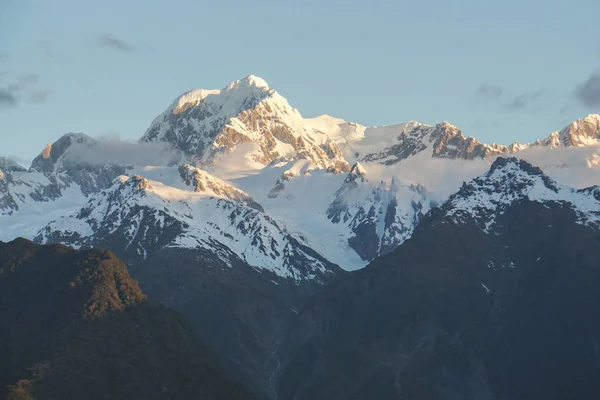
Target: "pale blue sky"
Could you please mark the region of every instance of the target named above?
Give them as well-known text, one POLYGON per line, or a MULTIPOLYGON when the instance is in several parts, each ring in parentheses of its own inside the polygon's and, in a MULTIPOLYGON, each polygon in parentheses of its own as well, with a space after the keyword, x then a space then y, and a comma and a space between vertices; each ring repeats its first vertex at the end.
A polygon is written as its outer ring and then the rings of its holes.
POLYGON ((446 120, 486 142, 510 143, 515 140, 526 142, 543 136, 577 118, 600 111, 599 80, 590 79, 586 96, 580 101, 575 94, 576 88, 600 70, 600 2, 596 0, 521 0, 487 1, 483 0, 375 1, 337 0, 177 1, 0 0, 0 154, 30 158, 65 132, 83 132, 94 136, 115 135, 132 140, 140 137, 153 119, 181 93, 194 88, 220 88, 251 73, 262 77, 306 117, 328 114, 367 125, 394 124, 410 119, 430 124, 446 120))

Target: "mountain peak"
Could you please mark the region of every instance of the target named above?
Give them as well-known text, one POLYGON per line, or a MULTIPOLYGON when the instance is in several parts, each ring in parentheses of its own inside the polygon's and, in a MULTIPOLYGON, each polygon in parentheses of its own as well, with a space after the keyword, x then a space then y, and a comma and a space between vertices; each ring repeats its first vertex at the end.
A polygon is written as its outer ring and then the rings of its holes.
POLYGON ((578 223, 597 225, 600 221, 600 216, 597 211, 600 206, 595 190, 577 190, 559 184, 544 174, 542 170, 525 161, 510 157, 499 157, 494 162, 488 172, 477 178, 467 183, 440 208, 445 211, 458 222, 474 221, 482 230, 489 232, 496 222, 497 217, 514 204, 520 201, 525 200, 542 203, 551 202, 564 204, 573 209, 577 215, 578 223))
POLYGON ((263 78, 251 74, 240 80, 234 82, 229 85, 235 85, 236 83, 239 85, 246 85, 250 87, 263 88, 269 89, 269 85, 268 84, 263 78))
POLYGON ((167 111, 175 115, 183 113, 189 109, 197 106, 211 96, 222 96, 232 92, 239 92, 234 98, 239 98, 243 102, 244 98, 248 98, 257 96, 262 97, 261 95, 266 92, 272 92, 265 80, 261 78, 251 74, 242 79, 237 80, 230 83, 223 89, 194 89, 184 93, 178 97, 174 101, 167 111))
POLYGON ((139 175, 135 175, 131 177, 124 176, 120 177, 121 183, 126 186, 132 188, 134 192, 141 191, 153 191, 153 187, 147 179, 139 175))
POLYGON ((232 82, 225 87, 221 92, 229 92, 235 90, 249 91, 249 93, 253 93, 254 91, 258 91, 259 93, 267 91, 273 91, 265 80, 261 78, 251 74, 242 79, 237 80, 232 82))
POLYGON ((35 168, 43 172, 52 172, 54 169, 57 162, 67 151, 70 147, 76 144, 91 146, 96 145, 97 141, 86 134, 80 133, 67 133, 62 136, 56 141, 53 143, 48 143, 39 155, 32 161, 31 168, 35 168))
POLYGON ((518 169, 532 175, 544 175, 542 170, 540 168, 536 167, 524 160, 513 157, 498 157, 493 163, 486 175, 489 177, 498 171, 513 169, 512 170, 518 169))
POLYGON ((21 165, 14 161, 5 157, 0 157, 0 170, 3 170, 8 172, 13 171, 26 171, 26 168, 22 167, 21 165))
POLYGON ((559 141, 558 145, 567 146, 573 146, 578 147, 593 144, 598 144, 600 140, 600 114, 591 114, 581 119, 579 119, 573 122, 564 128, 559 133, 556 132, 549 136, 547 140, 553 137, 553 142, 559 141))
POLYGON ((311 127, 293 107, 261 78, 250 75, 245 78, 231 83, 222 90, 198 90, 189 92, 181 96, 164 112, 156 118, 140 140, 142 142, 162 142, 188 156, 195 165, 208 166, 217 163, 242 165, 260 169, 276 160, 292 161, 305 158, 315 164, 318 168, 348 171, 349 167, 336 143, 325 133, 311 127), (233 155, 235 149, 241 149, 233 155))
POLYGON ((344 182, 347 183, 353 182, 358 179, 360 178, 364 181, 364 177, 366 173, 366 171, 362 165, 358 162, 356 162, 351 168, 351 169, 346 178, 344 182))
POLYGON ((587 122, 591 122, 600 123, 600 114, 590 114, 583 118, 583 121, 587 122))

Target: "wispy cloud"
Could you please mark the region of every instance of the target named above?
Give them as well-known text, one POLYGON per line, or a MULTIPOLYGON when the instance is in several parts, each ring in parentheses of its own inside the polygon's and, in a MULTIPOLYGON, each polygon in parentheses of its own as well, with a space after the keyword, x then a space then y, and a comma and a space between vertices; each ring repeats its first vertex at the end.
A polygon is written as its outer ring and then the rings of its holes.
POLYGON ((29 99, 31 102, 37 104, 46 103, 49 97, 52 93, 52 91, 50 90, 40 90, 34 92, 30 94, 29 99))
POLYGON ((529 107, 530 103, 543 96, 543 90, 539 90, 532 93, 525 93, 517 96, 512 99, 509 103, 505 105, 505 109, 509 111, 521 111, 529 107))
POLYGON ((97 37, 97 43, 101 46, 109 48, 120 51, 126 53, 132 53, 137 51, 137 47, 134 45, 126 41, 116 37, 109 34, 103 34, 97 37))
POLYGON ((12 92, 20 92, 33 87, 36 85, 39 79, 39 74, 29 73, 28 74, 24 74, 18 77, 17 81, 12 83, 8 85, 7 89, 12 92))
POLYGON ((600 107, 600 72, 596 72, 591 75, 588 79, 583 82, 579 84, 575 90, 575 97, 582 105, 590 107, 600 107))
POLYGON ((477 100, 494 101, 498 101, 503 93, 503 89, 499 85, 487 83, 482 83, 477 89, 475 93, 475 97, 477 100))
POLYGON ((497 121, 492 121, 476 120, 472 125, 472 129, 496 128, 500 127, 502 125, 497 121))
POLYGON ((6 89, 0 89, 0 109, 3 108, 9 108, 17 106, 18 102, 18 101, 15 95, 10 91, 6 89))
POLYGON ((140 143, 123 140, 118 138, 118 133, 114 132, 111 134, 97 137, 97 144, 93 146, 79 145, 75 145, 70 148, 70 153, 71 157, 78 158, 92 165, 98 164, 147 165, 164 166, 176 164, 183 160, 183 155, 171 149, 163 143, 140 143))
POLYGON ((30 103, 39 104, 46 103, 53 91, 46 89, 41 89, 38 87, 39 75, 35 73, 29 73, 21 75, 15 80, 8 84, 2 89, 0 89, 0 107, 5 108, 14 107, 25 101, 30 103))
POLYGON ((0 62, 5 62, 9 61, 10 58, 8 54, 4 53, 0 53, 0 62))
POLYGON ((58 55, 57 54, 54 49, 54 42, 51 40, 42 40, 37 42, 37 45, 42 49, 43 53, 46 57, 50 59, 54 58, 58 55))
POLYGON ((38 74, 30 73, 29 74, 25 74, 20 76, 19 79, 20 82, 24 84, 35 84, 39 80, 39 76, 38 74))

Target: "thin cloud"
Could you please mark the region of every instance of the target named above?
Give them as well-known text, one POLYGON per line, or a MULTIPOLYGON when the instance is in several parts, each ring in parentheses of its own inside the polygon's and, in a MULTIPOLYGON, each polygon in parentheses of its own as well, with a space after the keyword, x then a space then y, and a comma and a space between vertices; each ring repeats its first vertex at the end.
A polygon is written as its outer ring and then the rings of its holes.
POLYGON ((38 82, 39 76, 38 74, 30 73, 29 74, 25 74, 21 76, 20 75, 19 81, 24 84, 34 84, 38 82))
POLYGON ((42 48, 44 55, 48 58, 55 58, 57 54, 54 50, 54 42, 50 40, 41 40, 43 41, 38 41, 38 45, 42 48))
POLYGON ((50 90, 43 90, 39 91, 35 91, 29 96, 29 100, 33 103, 38 104, 46 103, 49 97, 52 93, 52 91, 50 90))
POLYGON ((475 98, 479 100, 494 101, 498 101, 503 93, 503 89, 498 85, 494 84, 485 83, 480 85, 477 89, 475 93, 475 98))
POLYGON ((39 74, 30 73, 19 76, 16 82, 12 83, 7 86, 8 91, 13 92, 20 92, 33 87, 36 85, 39 79, 39 74))
POLYGON ((576 98, 582 105, 590 107, 600 107, 600 72, 596 72, 591 75, 587 80, 583 82, 576 88, 575 93, 576 98))
POLYGON ((4 62, 9 61, 10 58, 8 54, 4 53, 0 53, 0 62, 4 62))
POLYGON ((18 103, 18 101, 14 94, 10 91, 5 89, 0 89, 0 108, 9 108, 16 107, 18 103))
POLYGON ((132 142, 120 139, 114 135, 104 135, 106 136, 96 138, 97 142, 94 146, 80 145, 75 145, 70 148, 70 155, 75 158, 82 160, 91 165, 119 164, 122 165, 143 165, 166 166, 176 164, 180 162, 184 159, 182 154, 172 150, 162 143, 142 143, 132 142))
POLYGON ((9 155, 4 158, 14 161, 25 168, 28 168, 31 163, 32 160, 30 159, 21 157, 17 155, 9 155))
POLYGON ((539 98, 543 95, 543 91, 541 89, 537 91, 532 93, 527 93, 519 95, 514 98, 507 105, 506 103, 505 109, 509 111, 521 111, 529 107, 530 103, 539 98))
POLYGON ((102 34, 97 39, 98 44, 104 47, 110 48, 116 50, 127 53, 132 53, 137 51, 137 47, 132 44, 121 39, 108 34, 102 34))
POLYGON ((493 127, 491 128, 496 128, 500 127, 500 123, 497 121, 491 121, 491 122, 480 120, 476 120, 472 125, 472 129, 481 129, 488 128, 493 127))

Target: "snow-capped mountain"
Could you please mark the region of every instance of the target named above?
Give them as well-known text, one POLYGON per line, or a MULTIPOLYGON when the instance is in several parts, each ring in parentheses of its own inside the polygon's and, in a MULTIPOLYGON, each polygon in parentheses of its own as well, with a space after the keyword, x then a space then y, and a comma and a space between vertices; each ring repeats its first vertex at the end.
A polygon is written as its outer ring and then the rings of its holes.
POLYGON ((78 187, 85 197, 109 186, 116 177, 125 173, 126 166, 107 161, 103 163, 90 163, 86 158, 87 154, 94 152, 99 143, 96 139, 82 133, 68 133, 59 138, 56 142, 47 144, 42 151, 32 162, 30 170, 43 174, 62 190, 66 189, 74 185, 78 187))
POLYGON ((600 143, 600 114, 591 114, 582 119, 575 121, 559 131, 554 132, 542 141, 536 141, 533 145, 540 145, 552 148, 561 147, 578 147, 592 145, 596 145, 600 143))
POLYGON ((535 399, 592 398, 600 388, 596 377, 600 371, 600 361, 593 351, 600 338, 599 312, 597 307, 600 257, 598 220, 600 209, 600 197, 597 187, 577 191, 558 184, 531 165, 515 158, 498 158, 487 173, 472 181, 443 205, 426 213, 409 240, 387 255, 376 259, 366 267, 332 283, 302 310, 288 329, 281 346, 276 398, 306 400, 317 398, 366 400, 375 399, 535 399))
POLYGON ((579 190, 559 184, 543 173, 541 169, 533 166, 527 162, 516 158, 507 158, 501 157, 496 159, 487 173, 463 185, 459 191, 451 197, 441 208, 441 212, 445 213, 459 221, 474 221, 483 231, 489 231, 496 222, 497 217, 515 203, 524 200, 542 203, 556 203, 573 210, 577 222, 600 228, 600 187, 597 186, 579 190))
MULTIPOLYGON (((229 192, 219 189, 217 180, 194 168, 194 177, 212 182, 211 191, 183 190, 135 175, 131 177, 121 176, 111 187, 91 196, 85 205, 77 212, 55 219, 41 230, 34 240, 41 243, 51 242, 67 244, 79 247, 106 246, 107 244, 129 262, 138 263, 166 248, 202 249, 212 251, 226 265, 233 265, 232 259, 238 259, 255 269, 269 271, 282 278, 289 278, 295 281, 315 279, 319 281, 336 270, 335 266, 277 224, 273 219, 259 210, 260 206, 246 194, 238 190, 229 192), (232 193, 237 197, 231 200, 226 197, 215 197, 213 189, 228 196, 232 193)), ((191 171, 181 167, 182 172, 191 171)), ((231 186, 221 185, 227 190, 231 186)))
POLYGON ((45 148, 42 151, 32 162, 31 168, 35 169, 41 172, 52 172, 56 170, 65 170, 69 165, 71 160, 67 155, 68 151, 75 145, 79 145, 87 147, 94 147, 99 143, 94 139, 82 133, 69 133, 64 135, 55 142, 47 144, 45 148))
MULTIPOLYGON (((158 167, 112 160, 108 151, 101 152, 105 158, 91 157, 101 149, 101 142, 84 134, 68 134, 46 146, 27 172, 7 160, 0 162, 0 213, 11 220, 0 233, 0 237, 9 239, 18 229, 32 234, 44 228, 50 236, 48 222, 72 216, 103 190, 115 191, 124 182, 116 181, 119 176, 139 176, 150 181, 153 188, 163 187, 180 194, 183 203, 191 196, 218 199, 222 202, 204 201, 197 204, 209 204, 216 210, 199 216, 198 223, 205 223, 223 212, 225 201, 254 210, 272 221, 277 227, 330 262, 349 269, 360 268, 377 256, 388 252, 410 236, 421 215, 442 202, 459 187, 462 176, 468 180, 480 174, 496 156, 508 153, 519 155, 523 149, 586 146, 592 148, 600 136, 600 115, 591 115, 531 145, 487 145, 472 137, 467 137, 456 127, 446 122, 431 126, 412 121, 397 125, 368 127, 325 115, 306 119, 261 78, 250 75, 219 90, 195 90, 178 97, 169 108, 154 120, 136 146, 158 143, 185 154, 197 167, 170 156, 165 164, 173 167, 158 167), (457 184, 452 183, 442 190, 434 183, 421 181, 412 171, 426 170, 431 160, 461 160, 442 166, 446 173, 439 181, 447 181, 449 176, 457 176, 457 184), (468 160, 480 160, 473 172, 462 172, 468 160), (410 171, 395 168, 410 160, 410 171), (356 165, 351 172, 349 161, 356 165)), ((178 210, 179 203, 158 204, 147 207, 172 209, 172 216, 182 223, 189 212, 178 210)), ((592 170, 600 154, 590 154, 585 161, 592 170)), ((83 238, 92 235, 87 231, 80 233, 83 238)), ((244 259, 239 250, 229 250, 244 259)), ((59 231, 65 226, 53 226, 59 231)))
MULTIPOLYGON (((348 270, 357 270, 406 243, 430 216, 441 215, 454 226, 469 226, 485 237, 496 235, 508 210, 527 203, 570 216, 581 227, 600 229, 600 191, 596 186, 577 190, 561 184, 576 182, 575 176, 586 175, 576 187, 600 184, 600 115, 591 115, 531 144, 487 145, 446 122, 430 126, 413 121, 395 125, 369 127, 325 115, 306 119, 261 78, 250 76, 218 90, 195 90, 182 95, 154 121, 140 140, 119 151, 119 143, 109 144, 80 133, 68 133, 44 148, 28 170, 7 159, 0 158, 0 241, 22 236, 44 243, 63 243, 78 247, 106 247, 127 261, 135 277, 154 298, 185 313, 206 342, 238 376, 265 393, 273 394, 281 365, 278 356, 285 332, 310 297, 348 270), (551 179, 531 164, 541 166, 551 179), (503 158, 507 153, 517 158, 503 158)), ((492 260, 492 250, 481 247, 481 260, 492 260)), ((508 258, 500 255, 495 260, 510 266, 508 258)))
POLYGON ((364 261, 369 261, 394 249, 411 235, 421 216, 428 212, 433 202, 435 206, 434 194, 426 192, 425 188, 419 185, 398 185, 394 178, 388 183, 382 181, 374 185, 368 181, 364 167, 359 163, 355 163, 340 188, 336 191, 334 199, 326 211, 327 216, 332 223, 346 226, 354 234, 347 240, 350 246, 364 261))
POLYGON ((264 213, 263 207, 247 194, 228 183, 198 168, 186 164, 179 167, 179 172, 183 181, 197 193, 204 193, 210 196, 234 201, 255 209, 264 213))
POLYGON ((338 144, 349 162, 377 162, 387 165, 395 164, 423 152, 434 158, 461 159, 469 160, 479 158, 489 159, 495 156, 517 152, 532 147, 546 147, 551 149, 559 147, 578 147, 600 144, 600 115, 592 114, 570 124, 561 130, 552 133, 544 139, 529 144, 513 143, 507 146, 499 144, 485 144, 471 136, 466 137, 461 130, 446 121, 432 126, 413 121, 397 125, 369 127, 324 115, 307 121, 309 124, 326 133, 338 144))
POLYGON ((349 167, 337 145, 326 133, 317 131, 307 124, 298 111, 290 106, 288 102, 266 83, 263 79, 250 75, 244 79, 233 82, 221 90, 193 90, 178 97, 167 110, 157 117, 140 140, 142 142, 166 142, 173 148, 179 150, 201 165, 208 166, 220 161, 221 165, 234 163, 238 165, 261 168, 277 160, 290 161, 301 159, 308 159, 319 168, 331 168, 335 170, 348 171, 349 167))
POLYGON ((25 168, 16 162, 8 158, 0 156, 0 170, 3 170, 7 172, 14 171, 26 171, 26 168, 25 168))
POLYGON ((363 161, 376 161, 387 165, 396 163, 426 150, 432 157, 458 159, 488 158, 506 152, 507 147, 494 144, 490 145, 484 144, 472 137, 465 137, 461 130, 446 122, 432 126, 418 124, 409 129, 401 131, 395 144, 378 152, 367 154, 363 157, 363 161))

